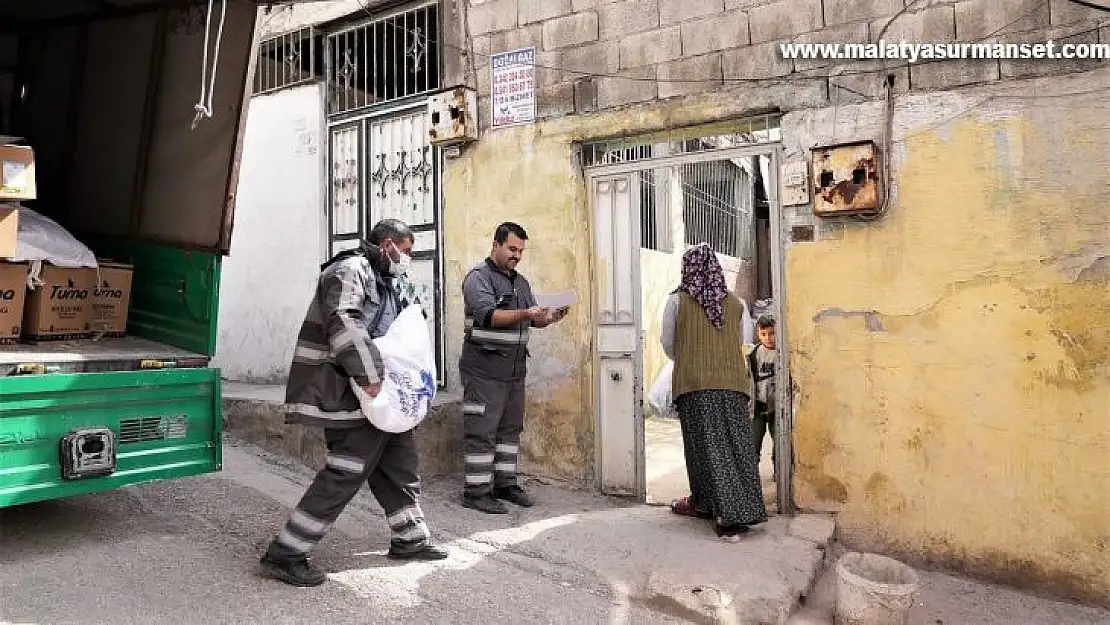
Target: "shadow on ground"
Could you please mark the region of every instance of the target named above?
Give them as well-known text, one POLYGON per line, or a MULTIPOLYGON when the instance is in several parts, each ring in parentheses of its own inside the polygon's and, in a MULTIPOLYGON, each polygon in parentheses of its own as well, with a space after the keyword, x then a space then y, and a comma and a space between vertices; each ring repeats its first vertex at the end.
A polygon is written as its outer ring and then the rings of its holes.
POLYGON ((428 481, 424 508, 439 542, 448 545, 453 557, 443 562, 399 565, 384 558, 389 534, 380 510, 368 492, 359 495, 318 548, 315 562, 330 572, 331 582, 318 589, 297 589, 255 576, 257 559, 312 477, 306 468, 228 442, 223 473, 192 479, 147 485, 105 494, 0 511, 0 593, 0 621, 27 623, 361 623, 383 621, 394 623, 672 623, 713 613, 714 590, 732 598, 741 623, 781 622, 819 571, 823 550, 813 542, 789 535, 786 519, 775 519, 737 545, 718 541, 707 522, 673 516, 668 511, 537 482, 529 483, 540 504, 505 516, 488 516, 460 507, 457 478, 428 481))

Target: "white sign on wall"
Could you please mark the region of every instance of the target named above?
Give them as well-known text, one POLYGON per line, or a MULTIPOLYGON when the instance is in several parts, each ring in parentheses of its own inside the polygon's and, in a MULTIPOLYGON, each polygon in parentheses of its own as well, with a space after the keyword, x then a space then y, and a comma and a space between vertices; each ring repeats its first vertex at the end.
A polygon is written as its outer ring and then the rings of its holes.
POLYGON ((536 55, 534 46, 490 55, 491 81, 492 127, 497 128, 531 123, 535 122, 536 112, 535 61, 536 55))

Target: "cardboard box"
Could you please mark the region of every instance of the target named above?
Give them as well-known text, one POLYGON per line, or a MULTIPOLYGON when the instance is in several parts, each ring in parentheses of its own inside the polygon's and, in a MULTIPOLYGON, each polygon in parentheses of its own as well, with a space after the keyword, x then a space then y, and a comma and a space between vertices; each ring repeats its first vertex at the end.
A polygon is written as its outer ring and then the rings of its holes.
POLYGON ((92 294, 96 284, 96 270, 89 268, 65 268, 43 263, 41 277, 42 285, 30 291, 27 297, 24 314, 23 335, 29 339, 52 340, 86 338, 90 335, 91 323, 92 294))
POLYGON ((133 266, 105 261, 99 261, 100 284, 94 290, 92 308, 92 332, 101 333, 107 336, 122 336, 126 334, 133 272, 133 266))
POLYGON ((20 337, 23 320, 24 308, 27 289, 26 281, 28 265, 20 263, 0 263, 0 342, 10 342, 16 340, 20 337))
POLYGON ((18 231, 19 215, 17 207, 6 205, 0 205, 0 257, 11 257, 15 255, 17 251, 18 231))
POLYGON ((30 146, 0 145, 0 201, 20 201, 33 200, 37 197, 34 152, 30 146))

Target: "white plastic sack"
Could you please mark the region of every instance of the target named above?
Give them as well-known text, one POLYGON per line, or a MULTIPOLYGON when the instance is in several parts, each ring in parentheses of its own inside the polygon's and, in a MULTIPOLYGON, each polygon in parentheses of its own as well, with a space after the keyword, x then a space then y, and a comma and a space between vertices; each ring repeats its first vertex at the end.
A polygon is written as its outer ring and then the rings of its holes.
POLYGON ((673 362, 669 359, 656 378, 649 393, 648 401, 658 415, 665 418, 677 418, 673 403, 672 390, 673 362))
POLYGON ((755 327, 755 323, 747 304, 743 299, 740 299, 743 307, 742 316, 742 343, 746 345, 754 343, 755 327))
POLYGON ((361 404, 363 412, 372 425, 385 432, 398 433, 409 431, 421 423, 426 416, 436 391, 435 354, 427 322, 419 305, 410 305, 401 312, 384 336, 373 340, 383 357, 384 375, 379 394, 371 399, 360 386, 352 379, 350 383, 361 404))
POLYGON ((19 215, 16 254, 8 259, 14 262, 27 262, 44 261, 56 266, 68 268, 88 267, 97 268, 96 258, 92 250, 71 235, 67 230, 51 219, 21 205, 7 205, 18 210, 19 215))

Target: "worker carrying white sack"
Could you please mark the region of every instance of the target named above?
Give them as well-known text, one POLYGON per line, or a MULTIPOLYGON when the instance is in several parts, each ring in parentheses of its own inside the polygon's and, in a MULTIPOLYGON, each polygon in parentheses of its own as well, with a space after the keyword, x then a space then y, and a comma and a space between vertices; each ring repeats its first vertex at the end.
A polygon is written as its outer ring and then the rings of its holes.
POLYGON ((401 433, 413 429, 426 417, 436 389, 435 355, 428 328, 421 306, 413 304, 404 309, 382 337, 373 340, 381 356, 385 374, 378 395, 372 398, 351 378, 350 385, 360 402, 364 414, 375 427, 386 432, 401 433))
POLYGON ((422 316, 396 288, 410 266, 414 235, 409 226, 394 218, 380 221, 357 249, 341 252, 324 264, 297 340, 286 389, 286 423, 322 428, 328 451, 326 462, 269 547, 261 562, 265 574, 297 586, 316 586, 326 581, 326 575, 308 562, 308 555, 365 483, 384 510, 391 533, 389 558, 422 561, 446 559, 449 552, 432 544, 427 523, 419 502, 421 491, 418 455, 412 421, 425 413, 435 385, 426 323, 416 321, 422 316), (363 404, 351 385, 353 380, 366 397, 393 396, 387 405, 406 405, 416 396, 415 407, 386 413, 390 421, 377 420, 382 415, 375 406, 364 414, 363 404), (389 391, 389 385, 407 389, 414 371, 418 371, 419 391, 389 391), (419 341, 419 348, 405 344, 419 341))

